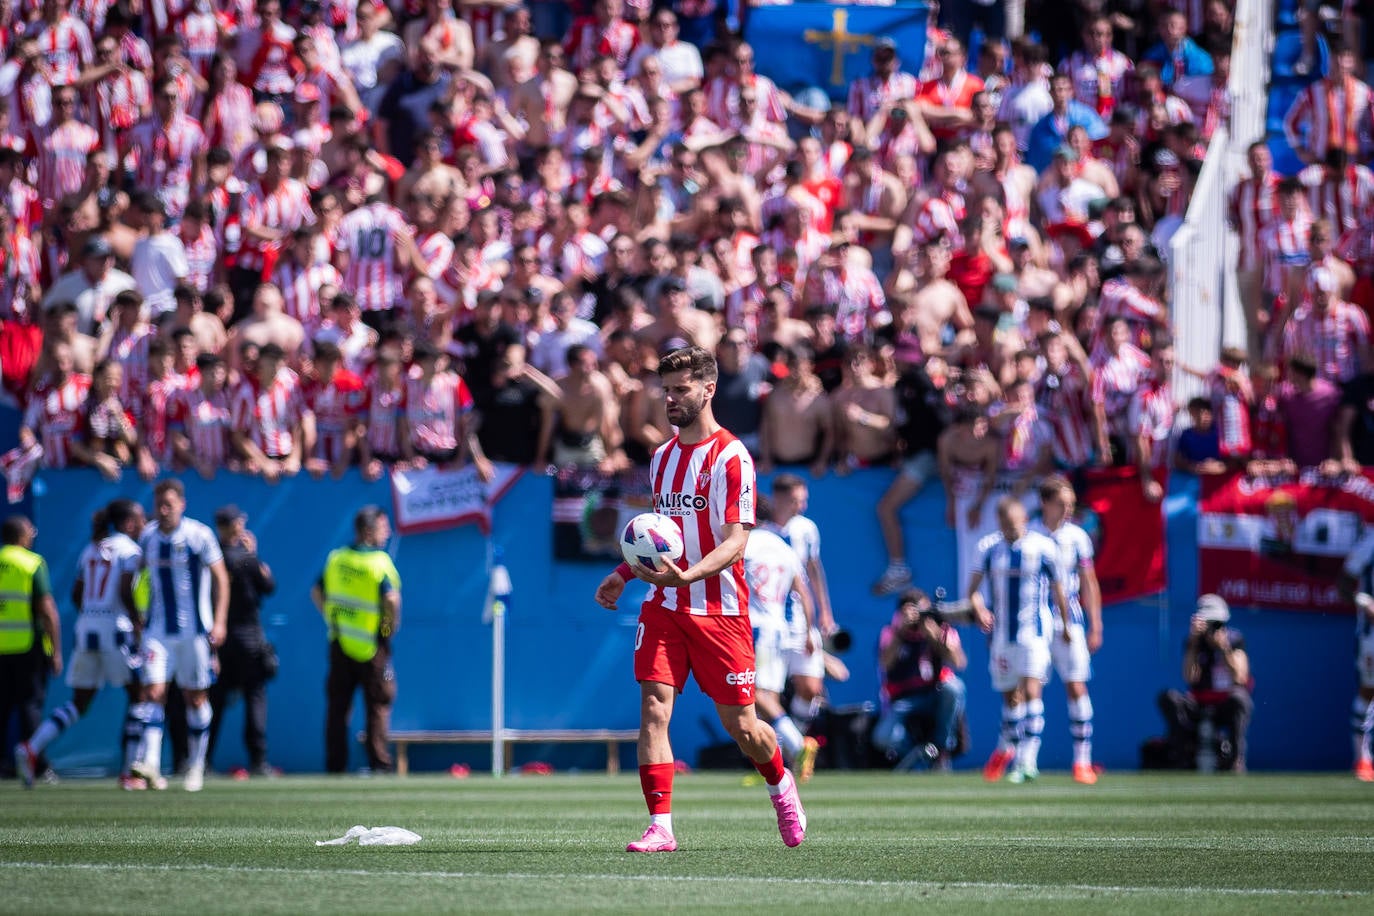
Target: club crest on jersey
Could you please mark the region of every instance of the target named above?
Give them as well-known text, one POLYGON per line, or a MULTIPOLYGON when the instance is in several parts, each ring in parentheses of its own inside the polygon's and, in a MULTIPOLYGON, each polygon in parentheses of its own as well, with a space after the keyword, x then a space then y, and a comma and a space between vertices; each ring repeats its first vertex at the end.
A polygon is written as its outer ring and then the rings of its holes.
POLYGON ((697 490, 705 490, 709 489, 711 479, 710 470, 702 470, 697 476, 697 490))
POLYGON ((703 495, 674 492, 668 492, 655 495, 654 512, 670 516, 685 516, 695 512, 705 511, 708 506, 708 499, 703 495))

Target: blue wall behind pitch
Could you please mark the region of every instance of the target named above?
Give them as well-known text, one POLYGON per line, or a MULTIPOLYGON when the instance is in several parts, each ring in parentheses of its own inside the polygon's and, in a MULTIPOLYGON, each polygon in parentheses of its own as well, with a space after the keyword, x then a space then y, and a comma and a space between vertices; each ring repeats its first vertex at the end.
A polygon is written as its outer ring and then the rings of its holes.
MULTIPOLYGON (((638 695, 631 675, 631 650, 640 585, 632 584, 618 614, 601 610, 590 598, 607 566, 551 562, 551 483, 544 477, 524 476, 496 507, 493 535, 515 584, 507 632, 507 724, 513 727, 635 727, 638 695)), ((347 540, 353 511, 368 501, 390 506, 390 486, 350 477, 341 482, 295 479, 275 486, 224 473, 211 482, 186 477, 191 516, 208 520, 216 506, 232 501, 243 508, 280 585, 263 612, 269 636, 278 648, 283 670, 269 690, 269 742, 272 761, 291 771, 321 770, 325 671, 325 630, 307 595, 327 551, 347 540)), ((403 625, 395 644, 399 691, 393 722, 396 728, 484 728, 490 726, 490 629, 481 619, 485 585, 486 539, 473 526, 397 539, 396 561, 404 581, 403 625)), ((1239 610, 1234 623, 1247 635, 1258 682, 1250 766, 1280 769, 1333 769, 1348 766, 1347 714, 1354 684, 1349 617, 1239 610)), ((1175 478, 1168 502, 1169 594, 1106 609, 1106 644, 1095 660, 1096 757, 1110 769, 1135 768, 1140 741, 1163 730, 1153 700, 1160 688, 1177 684, 1181 645, 1197 584, 1195 481, 1175 478)), ((891 616, 892 600, 871 597, 868 588, 883 566, 883 551, 872 509, 891 477, 885 470, 812 482, 810 515, 819 523, 837 618, 855 634, 855 646, 846 657, 853 678, 830 688, 834 704, 867 702, 876 698, 875 648, 878 632, 891 616)), ((46 473, 34 508, 40 530, 38 548, 50 561, 69 645, 73 612, 65 600, 93 509, 118 495, 150 502, 152 486, 136 480, 107 484, 91 471, 46 473)), ((904 520, 918 585, 956 590, 954 535, 943 526, 943 496, 931 486, 906 509, 904 520)), ((59 769, 112 768, 123 698, 108 691, 81 722, 49 751, 59 769)), ((995 742, 1000 703, 986 682, 986 645, 978 632, 964 628, 973 748, 960 764, 979 765, 995 742)), ((679 701, 672 732, 678 756, 694 763, 698 746, 723 739, 710 704, 693 685, 679 701)), ((1047 691, 1046 768, 1067 768, 1070 752, 1062 690, 1054 683, 1047 691)), ((214 764, 223 768, 243 763, 238 708, 230 711, 214 764)), ((416 760, 435 767, 457 759, 485 761, 479 749, 430 751, 416 760)), ((554 760, 599 766, 591 751, 554 760)), ((49 706, 66 698, 66 687, 53 683, 49 706)), ((553 748, 530 748, 522 758, 555 755, 553 748)))

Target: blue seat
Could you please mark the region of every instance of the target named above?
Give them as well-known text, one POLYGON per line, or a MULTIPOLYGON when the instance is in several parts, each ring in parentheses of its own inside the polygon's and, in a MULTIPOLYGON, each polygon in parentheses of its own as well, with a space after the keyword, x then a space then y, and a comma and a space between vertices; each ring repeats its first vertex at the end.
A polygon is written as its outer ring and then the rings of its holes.
POLYGON ((1302 56, 1302 44, 1301 35, 1296 29, 1281 31, 1276 37, 1271 63, 1271 75, 1273 79, 1298 79, 1309 83, 1323 76, 1329 71, 1330 51, 1323 36, 1317 35, 1317 61, 1311 72, 1305 76, 1299 75, 1295 69, 1302 56))
POLYGON ((1283 121, 1294 101, 1302 90, 1302 86, 1289 82, 1282 84, 1271 85, 1268 97, 1268 103, 1266 119, 1266 131, 1271 134, 1277 134, 1281 136, 1283 132, 1283 121))
POLYGON ((1273 157, 1274 170, 1278 173, 1285 176, 1292 176, 1302 169, 1305 165, 1295 152, 1288 144, 1281 132, 1276 134, 1271 132, 1268 137, 1267 141, 1273 157))

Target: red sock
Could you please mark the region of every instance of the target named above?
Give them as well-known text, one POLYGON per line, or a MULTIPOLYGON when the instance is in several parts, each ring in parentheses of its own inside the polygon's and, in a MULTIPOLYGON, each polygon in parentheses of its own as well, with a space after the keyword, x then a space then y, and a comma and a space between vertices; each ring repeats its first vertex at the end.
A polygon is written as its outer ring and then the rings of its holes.
POLYGON ((669 814, 671 810, 672 785, 675 767, 673 763, 639 765, 639 771, 641 786, 650 815, 669 814))
POLYGON ((755 767, 769 785, 778 785, 784 777, 785 771, 783 757, 780 749, 776 749, 771 759, 764 763, 754 762, 755 767))

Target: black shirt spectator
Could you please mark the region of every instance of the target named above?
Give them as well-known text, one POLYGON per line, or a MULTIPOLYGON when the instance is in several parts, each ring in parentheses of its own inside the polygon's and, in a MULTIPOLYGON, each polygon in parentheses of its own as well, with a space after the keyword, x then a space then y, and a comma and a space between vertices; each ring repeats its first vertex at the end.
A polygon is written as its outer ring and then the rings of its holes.
POLYGON ((416 51, 416 68, 402 73, 387 91, 378 108, 378 130, 385 138, 388 148, 384 151, 401 162, 409 164, 415 160, 415 138, 430 126, 430 111, 434 103, 441 100, 451 78, 450 74, 438 68, 431 53, 423 46, 416 51))
POLYGON ((490 461, 512 463, 526 466, 546 464, 548 443, 540 441, 545 418, 554 410, 559 390, 524 362, 524 346, 516 344, 495 358, 489 382, 473 400, 480 418, 477 435, 483 451, 490 461))
POLYGON ((750 350, 744 329, 735 328, 728 331, 718 348, 718 381, 713 406, 716 417, 723 427, 740 439, 752 451, 757 451, 762 415, 762 402, 769 390, 770 366, 764 358, 750 350))
POLYGON ((493 369, 497 357, 504 353, 510 345, 522 342, 517 329, 503 321, 498 295, 490 290, 479 294, 474 320, 456 330, 452 339, 463 358, 461 374, 476 400, 490 388, 493 369))
POLYGON ((1337 418, 1337 422, 1341 431, 1340 441, 1341 457, 1347 464, 1354 463, 1363 466, 1374 465, 1374 373, 1365 372, 1345 384, 1337 418))
POLYGON ((899 377, 895 386, 898 409, 898 434, 907 456, 928 452, 934 453, 940 435, 950 421, 950 408, 943 390, 935 385, 923 365, 909 366, 899 377))

